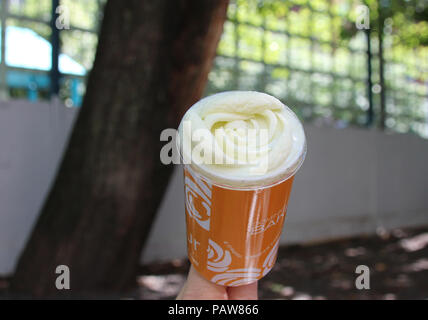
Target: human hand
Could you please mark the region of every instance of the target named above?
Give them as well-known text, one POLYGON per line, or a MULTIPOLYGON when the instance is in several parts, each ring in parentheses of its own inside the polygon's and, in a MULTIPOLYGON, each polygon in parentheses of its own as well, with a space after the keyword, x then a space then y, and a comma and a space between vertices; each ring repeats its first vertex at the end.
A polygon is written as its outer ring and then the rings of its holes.
POLYGON ((215 284, 205 279, 191 266, 187 279, 176 300, 258 300, 257 289, 257 281, 253 283, 246 285, 235 287, 227 287, 215 284))

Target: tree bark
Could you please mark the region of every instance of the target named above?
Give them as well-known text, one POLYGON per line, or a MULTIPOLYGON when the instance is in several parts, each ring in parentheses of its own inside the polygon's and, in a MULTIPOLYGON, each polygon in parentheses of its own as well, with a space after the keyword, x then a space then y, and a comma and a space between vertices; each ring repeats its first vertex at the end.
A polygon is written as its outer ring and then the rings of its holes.
POLYGON ((72 293, 126 290, 135 284, 135 277, 142 248, 173 168, 160 164, 159 153, 161 148, 160 133, 165 128, 176 128, 185 110, 201 97, 216 50, 226 15, 228 0, 125 0, 109 0, 106 5, 94 66, 88 80, 87 92, 57 176, 28 242, 19 260, 10 291, 38 297, 54 296, 68 290, 58 291, 55 285, 57 265, 69 266, 72 293))

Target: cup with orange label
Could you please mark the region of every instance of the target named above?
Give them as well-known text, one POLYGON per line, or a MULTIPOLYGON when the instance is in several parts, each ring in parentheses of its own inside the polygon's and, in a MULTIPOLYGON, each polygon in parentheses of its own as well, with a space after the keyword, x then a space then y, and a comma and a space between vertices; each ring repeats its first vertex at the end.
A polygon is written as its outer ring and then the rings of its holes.
POLYGON ((294 113, 277 99, 267 94, 253 91, 229 91, 207 97, 194 104, 184 115, 179 128, 179 148, 184 167, 185 201, 188 256, 194 268, 206 279, 217 284, 227 286, 238 286, 251 283, 261 278, 271 270, 276 260, 280 237, 287 209, 287 205, 295 174, 302 164, 306 154, 306 140, 302 124, 294 113))

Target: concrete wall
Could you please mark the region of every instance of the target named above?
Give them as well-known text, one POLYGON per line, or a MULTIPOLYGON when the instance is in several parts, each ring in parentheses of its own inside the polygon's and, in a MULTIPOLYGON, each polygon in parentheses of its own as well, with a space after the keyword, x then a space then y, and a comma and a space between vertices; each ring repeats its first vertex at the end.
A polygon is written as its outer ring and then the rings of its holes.
MULTIPOLYGON (((308 140, 308 153, 306 161, 296 177, 291 197, 282 240, 286 243, 303 242, 374 232, 379 227, 389 228, 422 224, 428 224, 428 141, 409 135, 389 135, 375 131, 359 129, 346 129, 320 128, 313 126, 305 126, 308 140)), ((32 104, 24 101, 0 102, 0 275, 12 272, 18 256, 24 245, 54 175, 77 109, 69 109, 57 104, 32 104)), ((181 168, 176 168, 158 215, 147 246, 142 256, 142 262, 184 257, 186 253, 184 214, 183 187, 181 168)))
POLYGON ((0 274, 10 273, 13 269, 17 258, 26 241, 54 176, 66 139, 78 109, 67 108, 57 103, 50 104, 42 103, 30 103, 26 101, 12 101, 8 102, 0 102, 0 274))
MULTIPOLYGON (((428 224, 428 141, 409 135, 381 133, 375 130, 322 128, 306 125, 305 130, 308 142, 308 152, 305 162, 296 176, 285 221, 282 243, 293 243, 323 240, 365 233, 374 233, 379 228, 390 229, 396 227, 428 224)), ((185 238, 183 186, 181 170, 176 170, 163 201, 146 250, 143 254, 143 261, 161 260, 185 255, 185 238)))

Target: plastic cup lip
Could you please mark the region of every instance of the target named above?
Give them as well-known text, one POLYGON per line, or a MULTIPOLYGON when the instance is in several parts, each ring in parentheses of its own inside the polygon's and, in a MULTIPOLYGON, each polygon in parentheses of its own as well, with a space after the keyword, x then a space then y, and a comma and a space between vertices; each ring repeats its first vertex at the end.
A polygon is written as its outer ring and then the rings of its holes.
POLYGON ((288 172, 285 169, 284 175, 278 174, 278 179, 274 179, 268 183, 265 184, 261 183, 258 185, 241 185, 243 186, 236 185, 226 184, 228 183, 214 181, 214 179, 205 175, 198 170, 198 165, 192 164, 185 164, 179 147, 179 142, 177 139, 177 148, 179 153, 182 166, 187 170, 191 171, 191 174, 195 176, 199 179, 211 185, 225 189, 234 190, 248 191, 261 190, 271 188, 286 181, 286 180, 291 179, 295 175, 302 165, 305 159, 307 151, 306 138, 303 146, 302 151, 299 156, 296 160, 289 168, 294 168, 288 172))

